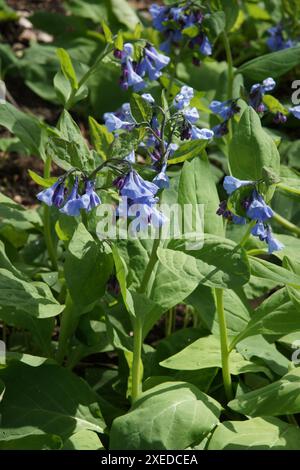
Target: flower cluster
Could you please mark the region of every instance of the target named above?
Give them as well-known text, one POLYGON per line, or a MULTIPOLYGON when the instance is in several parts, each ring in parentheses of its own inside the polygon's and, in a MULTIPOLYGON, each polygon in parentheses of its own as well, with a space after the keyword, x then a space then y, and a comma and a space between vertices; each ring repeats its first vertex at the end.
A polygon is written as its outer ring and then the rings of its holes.
POLYGON ((228 133, 228 122, 235 114, 239 113, 240 109, 236 102, 238 100, 228 100, 224 102, 219 101, 215 100, 210 103, 209 108, 212 112, 222 118, 223 120, 221 123, 213 127, 214 137, 222 137, 228 133))
POLYGON ((275 88, 276 83, 273 78, 269 77, 268 76, 261 84, 259 83, 252 85, 249 95, 249 104, 259 113, 263 113, 266 109, 266 108, 263 102, 263 98, 266 93, 271 91, 275 88))
POLYGON ((118 210, 118 214, 120 217, 125 216, 134 216, 138 215, 139 219, 139 231, 144 230, 151 224, 157 228, 161 227, 166 220, 165 216, 155 207, 159 199, 155 196, 159 189, 159 187, 168 187, 168 181, 164 170, 161 175, 156 177, 156 181, 150 182, 145 180, 134 170, 130 170, 126 175, 118 177, 113 183, 117 188, 121 197, 121 201, 118 210), (158 182, 160 186, 157 185, 158 182))
MULTIPOLYGON (((272 91, 275 87, 276 83, 273 78, 269 77, 261 83, 254 84, 251 88, 249 95, 249 104, 260 114, 264 113, 268 109, 263 100, 264 95, 268 92, 272 91)), ((281 106, 282 110, 276 112, 274 116, 274 121, 276 124, 285 123, 287 120, 287 115, 289 111, 295 118, 300 119, 300 106, 298 105, 287 109, 281 106)))
POLYGON ((65 176, 64 178, 60 178, 50 187, 38 193, 37 198, 42 202, 49 206, 54 206, 60 209, 61 212, 70 216, 79 216, 82 209, 88 212, 101 203, 100 197, 98 195, 95 191, 95 181, 91 180, 85 180, 84 184, 85 192, 81 195, 78 194, 79 184, 79 180, 77 176, 73 185, 68 194, 67 193, 67 189, 65 185, 65 176))
POLYGON ((181 126, 180 136, 181 140, 198 139, 202 139, 206 140, 210 139, 214 136, 214 132, 212 130, 204 128, 200 129, 197 127, 195 125, 199 118, 198 110, 194 107, 190 107, 190 103, 194 95, 194 89, 188 86, 183 86, 180 91, 175 97, 173 101, 173 105, 181 115, 183 119, 181 126))
MULTIPOLYGON (((171 115, 170 120, 175 132, 173 134, 179 133, 180 140, 192 140, 197 139, 208 140, 214 137, 214 133, 212 130, 204 128, 200 129, 195 124, 199 118, 199 113, 196 107, 191 107, 190 103, 195 94, 193 88, 184 85, 174 99, 169 111, 176 110, 171 115)), ((164 164, 162 160, 166 161, 178 148, 178 144, 170 139, 164 139, 163 144, 165 151, 165 155, 162 155, 162 141, 159 121, 154 99, 150 93, 145 93, 141 95, 153 108, 153 115, 151 120, 144 140, 139 143, 139 147, 147 151, 152 161, 154 169, 161 170, 164 164)), ((129 102, 125 103, 121 108, 115 112, 105 113, 104 116, 105 124, 108 130, 116 135, 121 131, 131 131, 138 125, 132 116, 129 102)), ((134 161, 134 153, 131 152, 126 158, 127 160, 134 161)))
POLYGON ((251 231, 252 235, 258 237, 261 241, 265 241, 268 246, 268 251, 270 254, 275 251, 281 250, 284 246, 280 241, 273 237, 271 228, 267 222, 274 216, 273 211, 266 203, 262 195, 258 191, 255 186, 256 186, 255 182, 246 180, 240 180, 232 176, 226 176, 223 184, 224 188, 228 195, 230 195, 243 186, 253 187, 248 196, 242 202, 243 209, 245 210, 246 217, 235 216, 231 211, 227 209, 227 201, 222 201, 218 210, 217 213, 237 224, 243 224, 247 223, 247 219, 256 222, 251 231))
POLYGON ((149 9, 152 16, 153 23, 153 27, 162 33, 166 40, 160 45, 160 49, 167 53, 171 52, 172 46, 179 47, 183 45, 186 41, 188 46, 193 52, 193 61, 197 66, 199 63, 199 57, 204 56, 210 56, 212 53, 212 46, 204 30, 203 25, 204 15, 198 7, 190 4, 188 4, 181 6, 160 6, 156 4, 152 4, 149 9), (194 31, 191 38, 187 31, 194 31))
POLYGON ((134 48, 132 44, 128 43, 123 45, 123 50, 116 49, 114 52, 115 57, 121 60, 121 65, 122 71, 120 81, 120 85, 125 90, 132 86, 134 91, 141 91, 146 85, 144 79, 147 75, 150 80, 157 80, 162 74, 161 70, 168 65, 170 58, 160 53, 150 44, 146 44, 142 51, 141 56, 138 61, 134 60, 134 48))
POLYGON ((296 44, 295 42, 290 39, 284 39, 283 28, 284 27, 280 24, 279 24, 272 27, 267 31, 269 35, 269 36, 266 42, 268 46, 271 51, 277 51, 295 46, 296 44))

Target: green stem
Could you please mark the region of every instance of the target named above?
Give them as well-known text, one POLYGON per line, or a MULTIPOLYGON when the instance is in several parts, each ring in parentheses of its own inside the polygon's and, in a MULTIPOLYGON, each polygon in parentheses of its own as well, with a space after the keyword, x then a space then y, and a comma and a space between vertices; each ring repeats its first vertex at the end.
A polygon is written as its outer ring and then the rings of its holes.
POLYGON ((254 226, 256 223, 256 221, 251 221, 244 235, 241 240, 238 244, 236 248, 234 249, 239 249, 240 247, 244 247, 244 246, 248 240, 251 234, 251 231, 254 226))
MULTIPOLYGON (((57 271, 58 269, 56 250, 53 240, 52 234, 51 219, 51 208, 45 204, 44 207, 43 219, 44 225, 44 236, 47 249, 52 268, 53 270, 57 271)), ((44 168, 44 178, 49 178, 51 171, 51 157, 47 156, 44 168)))
POLYGON ((300 228, 295 225, 280 215, 276 213, 274 213, 273 218, 275 221, 287 230, 294 233, 299 237, 300 237, 300 228))
POLYGON ((248 250, 247 253, 248 256, 255 256, 264 255, 268 255, 268 251, 264 249, 250 249, 252 250, 248 250))
POLYGON ((141 392, 142 368, 142 361, 141 357, 142 345, 142 325, 140 320, 137 316, 134 320, 133 345, 133 351, 132 374, 132 387, 131 394, 132 402, 136 401, 139 396, 141 392))
POLYGON ((65 308, 61 316, 60 331, 59 336, 58 349, 56 359, 59 364, 62 364, 66 355, 68 347, 69 340, 75 326, 73 312, 73 302, 68 292, 66 298, 66 303, 65 308))
POLYGON ((223 289, 219 288, 215 288, 216 304, 219 325, 220 335, 221 354, 222 368, 222 372, 224 388, 227 400, 230 401, 233 397, 232 383, 231 379, 229 361, 229 352, 227 332, 226 321, 224 309, 223 289))
MULTIPOLYGON (((138 398, 141 392, 142 370, 142 362, 141 355, 142 351, 143 335, 143 331, 142 324, 140 318, 136 316, 133 320, 133 353, 132 372, 132 389, 131 393, 132 401, 133 402, 138 398)), ((146 292, 149 281, 154 267, 157 261, 157 249, 159 245, 160 241, 160 236, 154 240, 149 260, 140 286, 139 293, 143 294, 146 292)))
POLYGON ((157 249, 160 243, 160 237, 159 237, 155 239, 154 240, 150 256, 149 261, 147 266, 142 280, 141 283, 139 291, 140 293, 144 293, 146 290, 148 283, 157 260, 157 249))
POLYGON ((228 75, 227 80, 228 78, 227 93, 227 97, 228 99, 232 99, 233 95, 233 83, 234 77, 233 62, 230 44, 227 34, 223 31, 222 36, 223 42, 226 54, 228 69, 228 75))
POLYGON ((300 195, 300 191, 299 189, 290 187, 281 183, 278 183, 277 186, 277 188, 289 193, 293 194, 300 195))

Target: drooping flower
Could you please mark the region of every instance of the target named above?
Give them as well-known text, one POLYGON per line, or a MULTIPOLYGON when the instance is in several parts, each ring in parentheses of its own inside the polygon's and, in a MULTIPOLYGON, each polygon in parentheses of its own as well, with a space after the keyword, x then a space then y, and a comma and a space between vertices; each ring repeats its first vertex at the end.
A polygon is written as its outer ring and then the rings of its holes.
POLYGON ((135 71, 133 67, 133 64, 131 60, 126 61, 126 73, 127 83, 129 87, 132 86, 134 91, 139 91, 144 88, 146 84, 141 76, 137 73, 135 71))
POLYGON ((124 160, 129 161, 127 162, 135 163, 135 152, 133 149, 128 155, 124 157, 124 160))
POLYGON ((284 248, 284 244, 274 237, 273 236, 272 232, 270 227, 268 225, 267 230, 267 234, 266 241, 268 245, 268 250, 269 254, 271 254, 275 251, 279 251, 283 249, 284 248))
POLYGON ((209 108, 213 113, 218 115, 223 119, 227 121, 229 119, 235 114, 239 112, 240 108, 236 105, 236 101, 234 100, 228 100, 223 102, 216 100, 214 100, 210 103, 209 108))
POLYGON ((101 200, 97 193, 95 191, 95 181, 91 180, 87 180, 85 184, 85 194, 82 195, 81 198, 82 201, 85 209, 89 212, 90 211, 94 208, 101 204, 101 200))
POLYGON ((298 106, 291 107, 289 108, 289 112, 292 113, 295 118, 300 119, 300 105, 296 105, 298 106))
POLYGON ((150 80, 155 80, 160 77, 162 73, 161 70, 170 62, 170 58, 157 51, 154 47, 149 44, 145 46, 142 52, 141 57, 138 62, 133 60, 134 50, 133 45, 129 43, 125 43, 123 49, 122 54, 118 53, 116 57, 121 57, 121 69, 122 71, 120 81, 121 87, 126 90, 132 86, 134 91, 140 91, 147 85, 142 77, 148 76, 150 80))
POLYGON ((66 201, 64 205, 60 210, 60 212, 64 213, 65 215, 74 216, 79 216, 80 214, 80 210, 84 208, 85 208, 84 202, 80 196, 79 198, 78 191, 78 177, 76 177, 75 182, 66 201))
POLYGON ((263 222, 269 219, 273 216, 273 212, 271 208, 267 205, 262 196, 258 193, 256 189, 255 189, 252 194, 252 200, 246 212, 247 215, 250 219, 259 221, 263 222))
POLYGON ((144 197, 152 197, 158 192, 158 187, 154 184, 150 182, 144 180, 135 170, 131 170, 122 180, 118 179, 115 183, 120 191, 121 195, 133 200, 144 197))
POLYGON ((255 226, 252 228, 251 233, 254 236, 258 237, 261 241, 265 241, 267 236, 267 231, 265 226, 263 222, 257 222, 255 226))
POLYGON ((166 169, 167 165, 165 164, 164 164, 160 172, 155 177, 152 182, 160 189, 168 188, 170 184, 169 178, 166 174, 166 169))
POLYGON ((190 102, 194 95, 194 91, 193 88, 188 86, 184 85, 181 89, 179 93, 175 96, 173 103, 174 107, 179 110, 189 106, 190 102))
POLYGON ((249 96, 249 102, 252 107, 259 113, 264 112, 266 108, 264 104, 263 103, 263 98, 264 94, 268 92, 273 90, 276 84, 276 83, 272 77, 269 77, 262 82, 262 84, 258 83, 253 85, 251 88, 249 96))
POLYGON ((204 140, 208 140, 213 138, 214 137, 214 133, 213 130, 208 129, 204 128, 200 129, 193 125, 191 127, 191 139, 194 140, 199 139, 204 140))
POLYGON ((199 113, 196 107, 190 108, 189 107, 184 109, 183 110, 183 114, 185 118, 189 123, 194 124, 196 123, 199 118, 199 113))
POLYGON ((220 138, 227 134, 229 132, 228 127, 228 121, 223 121, 222 123, 218 124, 212 128, 212 130, 214 133, 214 137, 220 138))
POLYGON ((253 184, 253 182, 252 181, 244 180, 239 180, 238 178, 231 176, 226 176, 224 179, 223 186, 228 195, 232 194, 235 191, 239 188, 243 186, 245 186, 253 184))
POLYGON ((52 186, 42 191, 37 194, 37 199, 49 206, 53 205, 59 208, 60 207, 62 206, 64 199, 65 191, 64 180, 62 179, 58 179, 52 186))
POLYGON ((283 25, 279 24, 272 27, 267 31, 269 35, 269 37, 266 42, 268 46, 271 51, 278 51, 280 50, 289 48, 294 46, 296 44, 290 39, 285 40, 283 34, 283 25))
POLYGON ((169 54, 172 52, 172 46, 179 47, 186 43, 190 49, 193 49, 194 54, 209 56, 212 52, 212 46, 203 28, 202 24, 204 16, 198 5, 193 5, 192 2, 188 2, 184 5, 180 6, 176 5, 168 7, 152 5, 149 10, 152 16, 153 27, 163 34, 164 40, 160 47, 160 49, 169 54), (193 28, 196 33, 192 39, 183 33, 187 28, 193 28))
POLYGON ((103 117, 105 121, 105 125, 109 132, 113 132, 117 130, 132 130, 136 124, 132 116, 130 107, 130 103, 124 103, 120 109, 115 112, 104 113, 103 117))
POLYGON ((153 97, 150 93, 145 93, 141 95, 143 99, 147 101, 150 104, 154 104, 155 102, 154 98, 153 97))

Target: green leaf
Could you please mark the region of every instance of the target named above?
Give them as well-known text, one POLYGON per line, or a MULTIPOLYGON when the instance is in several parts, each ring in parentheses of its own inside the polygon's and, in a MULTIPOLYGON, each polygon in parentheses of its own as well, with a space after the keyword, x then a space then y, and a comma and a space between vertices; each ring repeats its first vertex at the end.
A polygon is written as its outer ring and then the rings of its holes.
POLYGON ((143 98, 139 95, 135 93, 134 92, 131 96, 130 101, 130 107, 132 115, 136 121, 137 123, 144 122, 148 122, 151 120, 152 116, 152 108, 150 104, 143 98))
POLYGON ((48 434, 37 428, 33 428, 29 426, 25 426, 17 429, 10 429, 6 430, 0 429, 0 450, 18 450, 16 451, 25 450, 59 450, 62 446, 62 440, 59 436, 52 434, 48 434))
POLYGON ((57 55, 60 61, 60 63, 61 69, 64 75, 70 83, 72 88, 72 89, 77 90, 78 88, 78 82, 76 74, 70 57, 68 53, 65 49, 61 48, 57 48, 57 55))
POLYGON ((95 168, 97 161, 92 153, 89 149, 87 143, 81 133, 79 128, 71 116, 65 109, 60 116, 58 125, 59 137, 51 137, 48 142, 47 151, 55 163, 62 168, 67 171, 75 167, 86 171, 90 170, 91 171, 95 168))
MULTIPOLYGON (((236 245, 232 242, 226 239, 220 237, 206 236, 203 248, 199 250, 190 250, 186 253, 167 248, 158 248, 158 258, 163 265, 170 271, 180 277, 189 277, 197 283, 202 283, 211 287, 234 288, 245 284, 249 279, 249 267, 246 252, 242 249, 236 249, 236 245)), ((175 242, 169 246, 176 246, 175 242)))
POLYGON ((251 274, 259 278, 265 279, 272 280, 276 282, 280 285, 285 285, 298 288, 300 287, 300 276, 282 267, 261 259, 250 256, 249 259, 250 260, 251 274))
POLYGON ((209 442, 208 450, 295 450, 299 450, 300 430, 293 425, 287 423, 276 418, 260 418, 258 417, 244 421, 228 421, 221 424, 215 430, 209 442))
POLYGON ((197 139, 197 140, 184 143, 176 150, 170 159, 168 159, 168 165, 176 164, 184 162, 189 159, 191 159, 194 157, 199 157, 200 158, 201 153, 206 146, 207 144, 207 140, 201 140, 197 139))
POLYGON ((257 390, 244 394, 229 402, 228 405, 233 410, 248 416, 275 416, 287 414, 300 413, 300 396, 299 392, 300 382, 300 368, 296 368, 284 376, 279 380, 257 390))
POLYGON ((218 11, 212 13, 205 18, 204 23, 208 28, 212 34, 213 36, 218 37, 225 29, 226 21, 226 17, 224 12, 222 11, 218 11))
MULTIPOLYGON (((222 368, 220 340, 214 336, 210 335, 197 340, 176 354, 166 359, 159 364, 162 366, 170 369, 181 370, 198 370, 215 367, 222 368)), ((242 355, 234 350, 230 353, 229 360, 231 374, 236 375, 248 372, 253 372, 258 371, 265 372, 268 376, 268 369, 244 359, 242 355)))
POLYGON ((286 289, 280 289, 274 293, 261 304, 256 310, 247 326, 233 341, 236 344, 243 339, 257 334, 272 335, 284 335, 293 331, 299 330, 299 309, 296 308, 290 298, 286 289))
POLYGON ((123 43, 124 45, 122 31, 118 31, 117 36, 114 43, 116 49, 121 50, 122 52, 123 48, 123 43))
POLYGON ((128 29, 132 31, 134 30, 136 26, 140 21, 134 9, 130 6, 126 0, 110 0, 112 11, 121 24, 124 24, 128 29))
POLYGON ((275 174, 279 175, 280 157, 276 145, 270 136, 263 130, 259 117, 252 107, 248 107, 244 112, 238 124, 230 145, 229 152, 229 161, 232 174, 239 179, 250 180, 258 180, 262 178, 262 171, 263 167, 267 167, 273 170, 275 174))
POLYGON ((199 33, 199 29, 197 25, 196 24, 186 27, 182 30, 182 34, 183 34, 189 37, 189 38, 193 38, 197 36, 199 33))
POLYGON ((65 441, 62 450, 100 450, 104 449, 104 448, 99 438, 95 432, 88 430, 80 430, 72 435, 65 441))
POLYGON ((105 38, 106 42, 112 44, 113 42, 113 36, 111 31, 109 27, 105 22, 106 21, 102 21, 101 25, 105 38))
MULTIPOLYGON (((199 284, 195 290, 186 300, 186 303, 193 306, 202 323, 203 322, 206 328, 218 337, 219 331, 219 327, 216 309, 215 300, 212 289, 206 286, 199 284)), ((238 290, 238 294, 229 289, 223 291, 224 299, 224 309, 226 317, 227 329, 229 335, 235 335, 244 329, 249 321, 250 317, 249 312, 241 292, 238 290)))
POLYGON ((64 438, 69 438, 75 431, 88 430, 102 433, 105 426, 101 414, 96 393, 91 390, 86 382, 66 369, 53 364, 47 363, 35 368, 20 362, 12 362, 7 367, 0 369, 0 379, 5 383, 6 392, 0 406, 2 418, 0 430, 9 433, 12 429, 15 432, 25 426, 30 429, 30 434, 34 433, 37 428, 45 433, 58 435, 64 438))
POLYGON ((226 31, 230 31, 231 29, 235 24, 238 18, 240 10, 239 5, 237 0, 232 0, 229 5, 228 0, 221 0, 222 10, 223 10, 225 14, 226 24, 226 31))
POLYGON ((82 223, 79 223, 69 244, 64 267, 66 282, 71 296, 76 306, 86 306, 101 298, 105 291, 107 282, 112 270, 112 265, 111 256, 106 253, 100 243, 94 240, 82 223))
POLYGON ((3 223, 11 225, 14 229, 25 230, 29 230, 41 227, 42 223, 41 219, 36 210, 27 209, 6 196, 0 192, 0 216, 3 223))
POLYGON ((2 103, 0 107, 0 124, 7 129, 13 134, 18 137, 28 150, 34 155, 40 156, 44 160, 46 159, 45 152, 45 147, 47 140, 47 132, 45 126, 36 118, 28 114, 24 113, 8 103, 2 103))
POLYGON ((36 183, 43 187, 47 188, 53 185, 57 180, 57 178, 56 177, 44 178, 42 177, 32 170, 28 170, 28 172, 32 180, 36 183))
POLYGON ((280 103, 281 102, 271 95, 267 94, 266 93, 263 97, 263 101, 264 103, 268 108, 270 112, 275 114, 278 112, 282 113, 284 115, 288 115, 288 110, 280 103))
MULTIPOLYGON (((190 162, 185 162, 181 171, 178 190, 178 202, 184 210, 184 204, 190 204, 192 208, 192 220, 185 220, 185 231, 191 233, 198 229, 195 224, 195 216, 200 216, 196 205, 202 205, 204 218, 202 221, 203 227, 205 233, 211 233, 215 235, 223 235, 224 231, 222 219, 215 213, 219 205, 219 199, 216 187, 206 153, 204 151, 200 156, 200 150, 198 156, 190 162)), ((197 149, 193 148, 193 154, 197 149)))
POLYGON ((46 284, 39 282, 27 282, 17 277, 11 272, 6 269, 0 268, 0 304, 3 306, 18 308, 37 318, 46 318, 58 315, 63 310, 64 306, 59 304, 54 298, 49 288, 46 284))
POLYGON ((300 46, 290 48, 278 51, 259 56, 245 63, 238 68, 238 73, 242 73, 247 79, 261 81, 268 77, 278 78, 283 75, 296 66, 300 64, 300 46))
POLYGON ((164 450, 183 449, 195 442, 201 440, 217 425, 221 407, 216 401, 198 390, 195 386, 182 382, 167 382, 152 388, 143 394, 134 404, 129 413, 114 420, 111 431, 110 442, 110 449, 135 450, 139 449, 164 450), (165 425, 170 422, 170 426, 165 425))
POLYGON ((114 139, 113 133, 110 133, 104 125, 100 125, 93 117, 89 116, 89 125, 93 144, 98 154, 105 160, 109 157, 111 150, 111 145, 114 139))

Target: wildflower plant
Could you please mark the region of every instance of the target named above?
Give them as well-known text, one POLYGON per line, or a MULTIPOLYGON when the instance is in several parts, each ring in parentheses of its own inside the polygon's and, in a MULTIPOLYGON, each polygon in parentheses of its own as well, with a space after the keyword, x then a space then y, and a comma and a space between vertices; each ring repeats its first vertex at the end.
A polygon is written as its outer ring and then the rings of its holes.
MULTIPOLYGON (((7 359, 0 367, 1 448, 156 449, 299 449, 300 370, 290 361, 292 342, 300 330, 299 198, 300 194, 299 135, 300 104, 292 103, 286 92, 286 83, 299 63, 298 27, 287 2, 250 2, 242 9, 239 1, 210 1, 193 0, 153 4, 147 12, 140 11, 139 18, 127 3, 108 9, 99 30, 98 9, 81 7, 85 2, 67 2, 74 29, 55 42, 66 47, 56 49, 50 65, 50 86, 31 82, 28 73, 25 80, 36 93, 53 96, 60 116, 48 123, 6 102, 0 103, 0 122, 12 135, 2 145, 40 158, 42 170, 28 172, 37 186, 35 205, 27 209, 1 193, 0 250, 0 316, 7 359), (20 344, 20 334, 27 332, 20 344)), ((5 65, 9 57, 6 49, 3 76, 29 65, 32 49, 20 59, 19 67, 5 65)), ((41 76, 46 77, 47 59, 41 76)))

